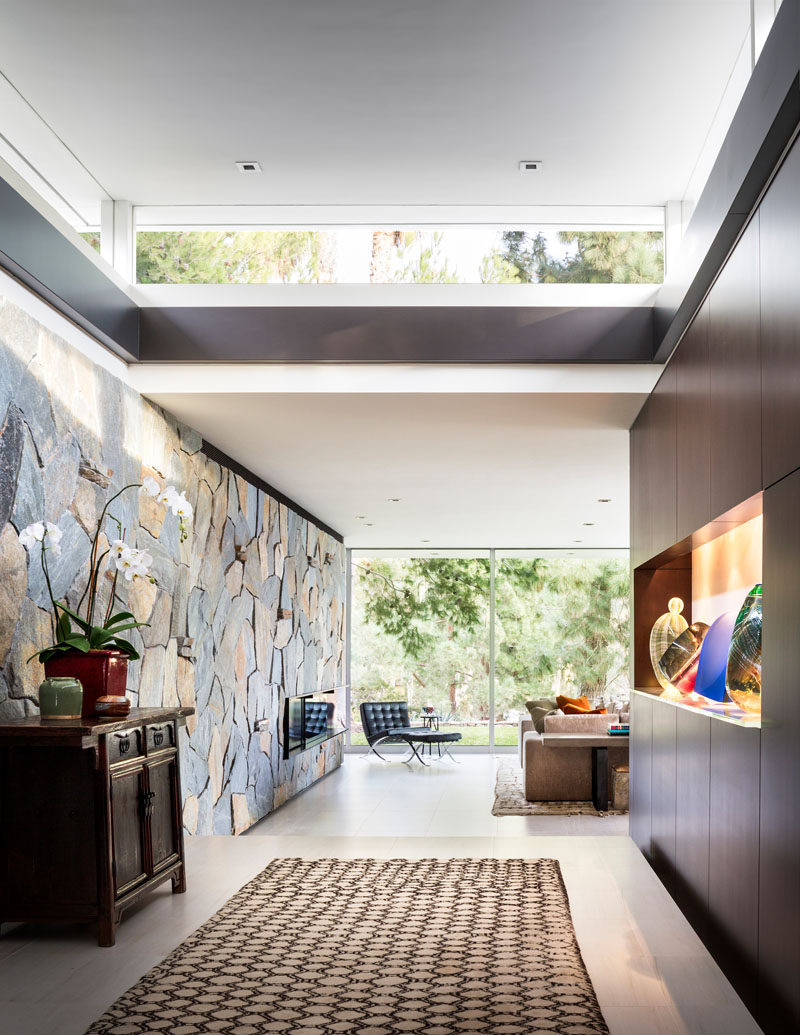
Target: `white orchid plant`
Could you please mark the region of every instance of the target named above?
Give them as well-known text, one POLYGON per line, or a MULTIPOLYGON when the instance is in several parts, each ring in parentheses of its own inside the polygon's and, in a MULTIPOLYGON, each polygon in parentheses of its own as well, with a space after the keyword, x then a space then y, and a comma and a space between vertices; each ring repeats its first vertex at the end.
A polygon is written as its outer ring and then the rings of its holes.
POLYGON ((40 549, 40 562, 53 610, 52 619, 53 644, 34 653, 29 660, 38 657, 41 662, 70 651, 88 653, 93 650, 118 650, 133 660, 140 656, 132 643, 121 635, 128 630, 148 625, 138 621, 129 610, 114 611, 115 603, 121 603, 117 591, 120 576, 129 583, 142 579, 156 585, 157 580, 152 573, 153 558, 150 553, 127 545, 124 540, 125 533, 121 522, 108 509, 123 493, 137 488, 171 510, 178 519, 181 543, 188 538, 193 509, 187 499, 172 486, 162 487, 155 478, 145 477, 142 482, 126 485, 107 501, 99 518, 91 543, 89 574, 86 587, 74 611, 54 598, 48 564, 48 553, 54 558, 60 557, 62 531, 52 522, 36 522, 29 525, 19 534, 19 540, 32 556, 35 550, 40 549), (111 590, 102 625, 95 624, 99 581, 104 564, 112 574, 111 590), (100 536, 106 519, 115 524, 118 536, 103 550, 100 536))

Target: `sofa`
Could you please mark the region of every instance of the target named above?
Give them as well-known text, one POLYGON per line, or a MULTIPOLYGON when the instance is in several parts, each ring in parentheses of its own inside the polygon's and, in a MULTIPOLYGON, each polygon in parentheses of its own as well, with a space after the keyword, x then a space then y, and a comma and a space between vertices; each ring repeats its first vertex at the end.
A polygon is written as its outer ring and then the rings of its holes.
MULTIPOLYGON (((541 734, 537 733, 531 720, 523 719, 520 723, 519 750, 520 763, 522 767, 525 798, 530 801, 589 801, 592 797, 592 751, 590 747, 582 748, 545 746, 541 734)), ((581 733, 601 735, 605 733, 609 724, 628 720, 627 714, 610 713, 598 715, 550 715, 544 718, 544 733, 581 733)), ((614 746, 613 739, 609 738, 608 764, 610 770, 614 765, 628 765, 628 746, 614 746)), ((609 772, 609 786, 611 786, 611 776, 609 772)))

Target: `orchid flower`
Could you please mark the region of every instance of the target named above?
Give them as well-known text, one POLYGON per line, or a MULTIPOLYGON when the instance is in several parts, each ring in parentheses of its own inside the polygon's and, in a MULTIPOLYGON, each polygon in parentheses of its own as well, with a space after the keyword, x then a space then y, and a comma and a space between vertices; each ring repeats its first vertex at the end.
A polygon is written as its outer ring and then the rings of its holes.
POLYGON ((46 548, 50 550, 55 558, 59 558, 61 553, 60 542, 63 536, 63 531, 51 522, 47 522, 46 527, 44 542, 46 542, 46 548))
POLYGON ((19 533, 19 539, 23 546, 30 551, 34 547, 37 542, 42 542, 46 531, 44 523, 40 522, 36 522, 29 525, 19 533))

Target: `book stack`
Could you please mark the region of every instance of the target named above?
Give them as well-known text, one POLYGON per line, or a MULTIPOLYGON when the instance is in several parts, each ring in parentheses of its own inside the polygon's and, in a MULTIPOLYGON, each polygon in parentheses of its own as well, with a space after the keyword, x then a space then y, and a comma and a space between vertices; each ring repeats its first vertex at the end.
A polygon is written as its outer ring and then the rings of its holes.
POLYGON ((629 723, 615 723, 608 726, 608 736, 628 736, 630 731, 629 723))

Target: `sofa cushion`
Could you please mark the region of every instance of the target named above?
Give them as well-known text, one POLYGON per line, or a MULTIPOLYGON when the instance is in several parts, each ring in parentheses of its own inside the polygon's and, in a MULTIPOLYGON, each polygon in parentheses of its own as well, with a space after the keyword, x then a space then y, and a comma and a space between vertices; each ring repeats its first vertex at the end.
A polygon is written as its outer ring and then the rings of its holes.
POLYGON ((529 713, 535 729, 537 733, 542 733, 544 726, 544 717, 549 714, 553 713, 556 709, 556 703, 555 699, 544 698, 526 702, 525 706, 529 713))
POLYGON ((544 730, 544 721, 547 716, 563 714, 559 709, 546 707, 528 707, 530 713, 534 728, 536 732, 541 734, 544 730))
POLYGON ((560 694, 556 699, 557 706, 567 714, 588 713, 591 709, 591 705, 588 699, 584 696, 574 699, 560 694))
POLYGON ((543 698, 527 701, 525 704, 525 708, 530 712, 533 719, 533 709, 546 708, 549 712, 557 708, 557 703, 555 698, 543 698))
POLYGON ((609 724, 617 721, 617 713, 599 714, 584 714, 577 715, 547 716, 544 722, 544 733, 606 733, 609 724))
POLYGON ((563 707, 564 714, 569 715, 582 715, 607 714, 607 709, 603 707, 592 709, 585 709, 572 705, 568 704, 563 707))

